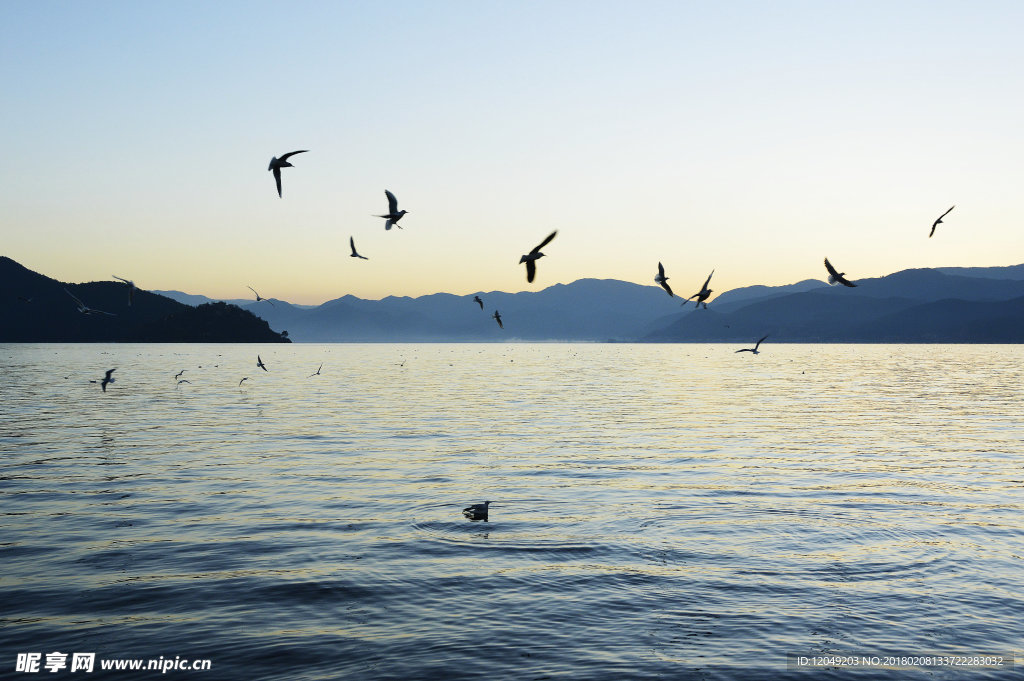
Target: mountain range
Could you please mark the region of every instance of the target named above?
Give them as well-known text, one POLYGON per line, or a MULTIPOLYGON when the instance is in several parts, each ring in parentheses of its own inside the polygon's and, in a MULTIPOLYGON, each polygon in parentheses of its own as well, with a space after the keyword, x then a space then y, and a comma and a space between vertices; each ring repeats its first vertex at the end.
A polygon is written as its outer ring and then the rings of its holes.
POLYGON ((213 303, 191 306, 151 292, 136 290, 130 304, 127 284, 115 281, 105 281, 76 284, 63 283, 30 270, 9 258, 0 256, 0 342, 289 342, 287 337, 271 330, 267 322, 236 306, 223 303, 213 303), (86 305, 104 313, 82 314, 72 295, 86 305))
MULTIPOLYGON (((245 300, 238 303, 297 341, 419 342, 466 341, 553 341, 750 342, 764 335, 781 342, 960 342, 1024 343, 1024 264, 1007 267, 958 267, 904 270, 882 277, 856 280, 857 288, 831 287, 822 281, 807 280, 784 286, 751 286, 727 291, 711 300, 708 309, 682 306, 679 297, 670 297, 659 287, 605 279, 582 279, 569 284, 557 284, 535 292, 481 292, 461 296, 439 293, 414 298, 390 296, 376 301, 347 295, 316 306, 297 306, 274 298, 273 303, 245 300), (491 316, 498 309, 505 327, 500 329, 491 316), (472 300, 476 294, 485 302, 483 310, 472 300)), ((185 301, 211 300, 173 291, 162 294, 185 301)))

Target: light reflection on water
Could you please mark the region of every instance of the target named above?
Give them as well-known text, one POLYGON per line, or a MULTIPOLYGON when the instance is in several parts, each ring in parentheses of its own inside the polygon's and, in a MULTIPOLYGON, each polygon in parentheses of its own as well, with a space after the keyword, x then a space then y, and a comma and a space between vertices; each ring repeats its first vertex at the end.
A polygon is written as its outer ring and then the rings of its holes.
MULTIPOLYGON (((501 345, 296 345, 265 347, 234 345, 1 345, 0 457, 3 662, 25 651, 78 650, 108 656, 212 658, 217 678, 713 678, 786 676, 786 653, 975 653, 1014 650, 1024 609, 1023 426, 1020 416, 1024 348, 1016 346, 835 346, 766 344, 756 358, 725 345, 525 344, 501 345), (484 499, 494 500, 488 522, 467 521, 459 510, 484 499), (89 381, 115 365, 117 382, 104 394, 89 381), (173 375, 182 369, 191 383, 176 386, 173 375), (271 371, 255 368, 257 351, 271 371)), ((965 671, 905 670, 906 677, 955 678, 965 671)), ((971 671, 970 678, 1006 678, 1006 671, 971 671)))

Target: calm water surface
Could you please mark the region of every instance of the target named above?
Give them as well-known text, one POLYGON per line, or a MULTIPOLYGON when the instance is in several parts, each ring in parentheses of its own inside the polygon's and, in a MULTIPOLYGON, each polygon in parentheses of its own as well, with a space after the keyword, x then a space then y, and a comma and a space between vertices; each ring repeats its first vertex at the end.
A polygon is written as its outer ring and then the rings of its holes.
MULTIPOLYGON (((395 345, 0 345, 0 678, 104 678, 103 672, 15 673, 17 652, 93 652, 99 658, 210 659, 212 671, 170 671, 161 678, 254 679, 448 679, 1013 678, 1017 669, 806 670, 789 668, 789 655, 1008 654, 1024 649, 1024 421, 1024 346, 822 346, 765 344, 757 357, 728 345, 523 344, 395 345), (464 505, 493 500, 487 523, 462 517, 464 505), (116 380, 105 394, 93 383, 113 366, 116 380), (254 366, 259 352, 270 372, 254 366)), ((108 678, 157 678, 160 674, 109 672, 108 678)))

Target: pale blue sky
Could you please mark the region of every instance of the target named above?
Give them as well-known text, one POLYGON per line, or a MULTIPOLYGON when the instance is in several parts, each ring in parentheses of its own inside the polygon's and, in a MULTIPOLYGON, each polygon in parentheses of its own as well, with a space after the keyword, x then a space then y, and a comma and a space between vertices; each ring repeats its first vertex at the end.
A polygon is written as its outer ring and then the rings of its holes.
POLYGON ((651 283, 660 259, 677 291, 693 294, 713 268, 716 293, 752 283, 779 284, 824 276, 823 256, 855 278, 926 266, 1024 263, 1023 163, 1024 4, 1013 2, 324 2, 6 2, 0 3, 0 118, 5 140, 0 176, 1 254, 68 282, 128 276, 144 288, 182 290, 218 297, 245 297, 249 283, 264 295, 313 304, 348 293, 365 297, 533 289, 590 276, 651 283), (559 232, 529 287, 517 259, 556 227, 559 232), (284 173, 284 199, 277 198, 267 164, 271 156, 307 148, 284 173), (408 211, 402 231, 383 232, 386 187, 408 211), (952 204, 958 205, 929 240, 930 222, 952 204), (349 235, 369 261, 348 258, 349 235))

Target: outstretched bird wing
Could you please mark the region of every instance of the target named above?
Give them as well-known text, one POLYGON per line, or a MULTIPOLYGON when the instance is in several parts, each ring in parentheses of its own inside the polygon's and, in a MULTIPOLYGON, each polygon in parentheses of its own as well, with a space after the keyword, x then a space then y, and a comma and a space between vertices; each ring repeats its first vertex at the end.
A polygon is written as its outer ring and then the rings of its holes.
POLYGON ((350 241, 351 255, 354 257, 359 257, 359 256, 354 245, 354 239, 351 235, 350 237, 350 241))
MULTIPOLYGON (((538 252, 545 246, 553 240, 557 233, 557 230, 555 230, 542 241, 539 245, 532 249, 530 253, 534 254, 538 252)), ((532 278, 529 280, 532 281, 532 278)))
POLYGON ((302 153, 305 153, 309 150, 299 150, 297 151, 289 152, 283 155, 278 159, 280 162, 284 162, 290 157, 294 155, 302 153))
POLYGON ((389 210, 389 214, 392 215, 396 214, 398 211, 398 207, 397 200, 394 194, 388 190, 385 190, 385 193, 388 200, 389 210))
POLYGON ((278 166, 273 166, 272 170, 276 185, 277 192, 281 198, 282 196, 282 192, 281 171, 278 166))
POLYGON ((759 346, 768 336, 767 334, 757 341, 754 350, 757 350, 759 346))
POLYGON ((714 269, 703 284, 702 290, 707 290, 708 285, 714 273, 714 269))
POLYGON ((526 264, 527 277, 528 283, 532 283, 534 280, 536 272, 536 265, 534 260, 527 260, 525 264, 526 264))
POLYGON ((932 237, 938 224, 942 222, 942 218, 943 218, 950 212, 955 208, 955 205, 949 209, 941 215, 934 221, 928 238, 932 237))

